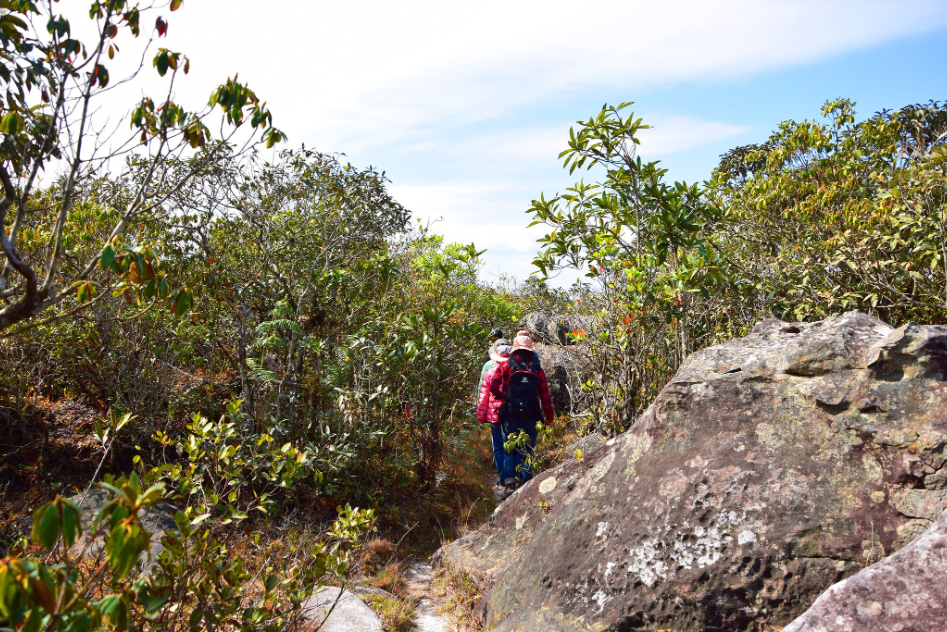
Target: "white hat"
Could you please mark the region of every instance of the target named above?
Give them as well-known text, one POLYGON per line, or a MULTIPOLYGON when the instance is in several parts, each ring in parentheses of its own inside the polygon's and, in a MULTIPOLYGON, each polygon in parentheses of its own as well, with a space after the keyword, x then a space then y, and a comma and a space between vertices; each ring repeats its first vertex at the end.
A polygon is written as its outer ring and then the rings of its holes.
POLYGON ((491 351, 490 358, 496 362, 504 362, 508 360, 513 350, 508 344, 502 344, 496 346, 494 350, 491 351))

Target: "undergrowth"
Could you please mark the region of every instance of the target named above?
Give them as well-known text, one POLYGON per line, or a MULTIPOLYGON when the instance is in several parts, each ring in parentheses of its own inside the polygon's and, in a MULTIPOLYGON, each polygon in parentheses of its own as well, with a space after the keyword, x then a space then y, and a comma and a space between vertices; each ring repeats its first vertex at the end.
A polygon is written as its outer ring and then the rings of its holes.
POLYGON ((448 616, 453 630, 460 632, 478 632, 483 626, 483 609, 481 605, 482 599, 491 587, 491 583, 486 576, 459 568, 449 562, 445 562, 443 566, 436 571, 432 585, 432 589, 436 598, 441 602, 441 611, 448 616))
POLYGON ((387 632, 408 632, 415 629, 415 619, 416 610, 413 601, 409 598, 392 595, 375 594, 369 593, 362 596, 366 603, 381 619, 387 632))

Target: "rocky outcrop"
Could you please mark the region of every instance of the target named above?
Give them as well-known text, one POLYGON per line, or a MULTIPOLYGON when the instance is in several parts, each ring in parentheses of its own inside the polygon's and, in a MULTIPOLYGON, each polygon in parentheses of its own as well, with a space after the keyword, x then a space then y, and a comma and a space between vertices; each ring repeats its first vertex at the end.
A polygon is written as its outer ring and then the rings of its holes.
POLYGON ((571 343, 567 334, 577 330, 585 330, 589 334, 594 326, 594 318, 572 314, 559 314, 547 311, 539 311, 527 314, 520 322, 519 327, 527 330, 535 341, 547 344, 563 346, 571 343))
POLYGON ((868 630, 903 631, 920 631, 941 630, 947 626, 947 512, 943 512, 929 530, 893 555, 860 571, 851 577, 829 588, 808 611, 785 628, 783 632, 858 632, 868 630))
POLYGON ((484 599, 487 626, 502 630, 656 629, 763 630, 789 624, 831 585, 894 552, 929 527, 945 507, 947 426, 947 327, 909 325, 896 329, 858 311, 814 323, 787 323, 771 318, 757 325, 751 335, 693 354, 627 434, 588 446, 581 461, 572 460, 539 475, 498 507, 489 524, 448 546, 441 555, 457 566, 491 574, 496 581, 484 599))
POLYGON ((554 408, 557 413, 574 413, 584 408, 586 404, 586 400, 579 386, 591 375, 591 362, 587 343, 572 344, 566 334, 571 331, 584 329, 591 332, 591 318, 574 315, 561 315, 550 312, 533 312, 524 317, 520 323, 520 327, 530 332, 530 336, 535 342, 535 348, 547 377, 554 408))
MULTIPOLYGON (((166 502, 160 501, 152 508, 139 510, 139 518, 144 529, 152 534, 150 548, 142 552, 138 565, 140 572, 145 575, 149 574, 154 567, 164 547, 161 541, 166 532, 180 533, 173 516, 178 510, 166 502)), ((103 508, 111 502, 112 494, 104 488, 94 487, 71 498, 80 508, 80 522, 84 539, 76 546, 82 546, 92 529, 96 517, 103 508)), ((98 553, 104 545, 104 539, 100 536, 92 544, 87 552, 91 555, 98 553)))
POLYGON ((302 604, 302 615, 323 632, 382 632, 384 628, 380 619, 357 595, 338 587, 327 586, 322 588, 302 604))
POLYGON ((534 348, 540 359, 543 369, 546 374, 553 405, 557 414, 565 413, 569 414, 577 412, 587 406, 586 398, 581 389, 581 384, 591 375, 591 362, 589 357, 587 344, 564 346, 536 343, 534 348))

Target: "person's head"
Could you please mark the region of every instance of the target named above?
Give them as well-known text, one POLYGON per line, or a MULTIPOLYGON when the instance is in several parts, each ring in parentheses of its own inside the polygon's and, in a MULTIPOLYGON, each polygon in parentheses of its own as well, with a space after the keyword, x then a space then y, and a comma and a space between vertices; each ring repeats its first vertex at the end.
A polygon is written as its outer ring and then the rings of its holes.
POLYGON ((513 342, 512 349, 514 351, 522 349, 533 351, 533 342, 531 338, 527 335, 517 335, 513 342))
POLYGON ((495 329, 491 330, 490 335, 491 339, 494 340, 500 339, 504 336, 503 335, 502 331, 498 328, 493 328, 495 329))
POLYGON ((513 349, 506 341, 501 339, 502 344, 499 343, 495 345, 494 349, 490 355, 492 360, 496 362, 506 362, 512 354, 513 349))
POLYGON ((529 330, 525 329, 521 329, 517 332, 516 336, 530 336, 529 330))

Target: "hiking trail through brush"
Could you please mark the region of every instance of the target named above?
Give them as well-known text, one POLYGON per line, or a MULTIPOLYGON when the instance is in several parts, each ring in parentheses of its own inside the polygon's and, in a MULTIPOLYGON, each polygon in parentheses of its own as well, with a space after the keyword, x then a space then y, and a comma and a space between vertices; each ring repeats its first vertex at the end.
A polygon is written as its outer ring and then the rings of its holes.
POLYGON ((431 596, 431 586, 433 575, 433 570, 430 564, 426 562, 415 562, 406 573, 410 593, 415 599, 419 599, 416 609, 416 632, 449 632, 451 628, 446 617, 438 612, 434 601, 431 596))

